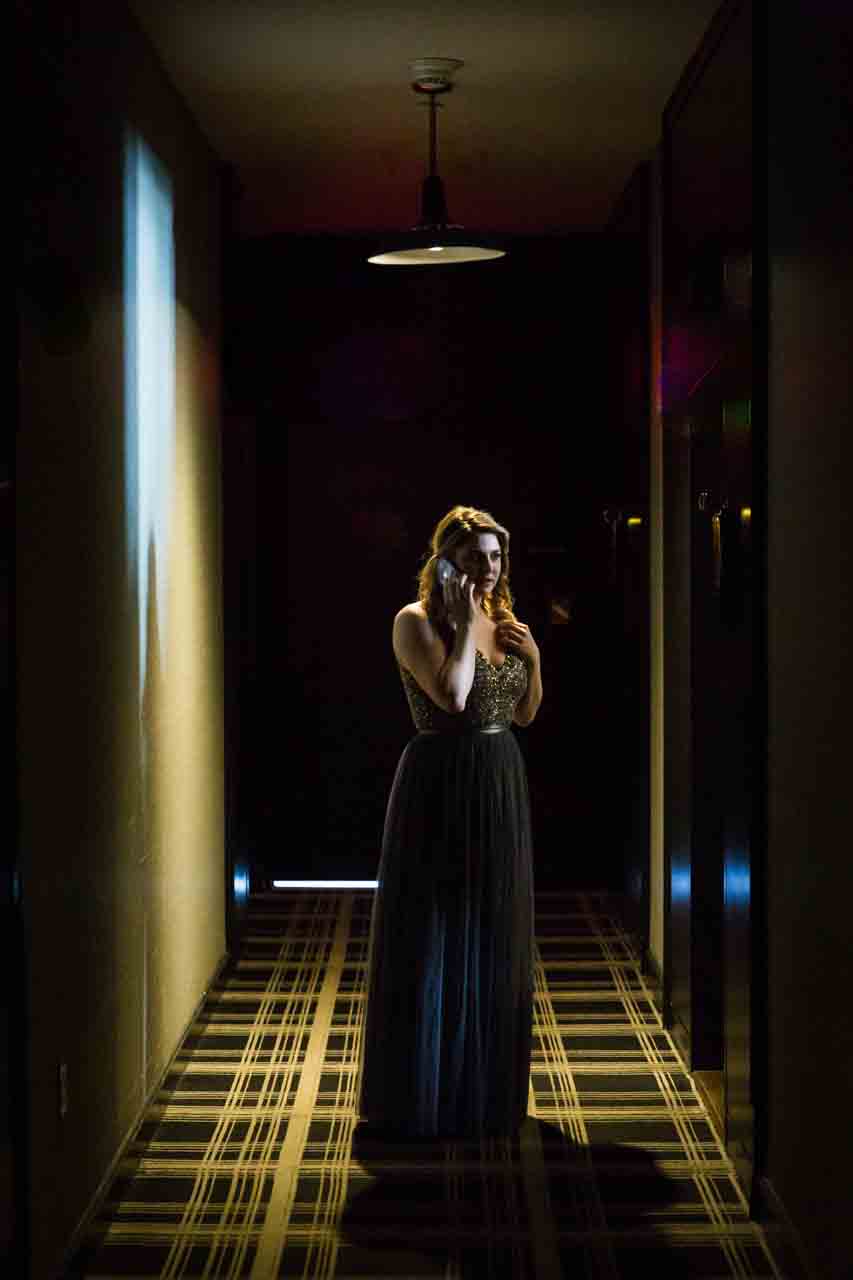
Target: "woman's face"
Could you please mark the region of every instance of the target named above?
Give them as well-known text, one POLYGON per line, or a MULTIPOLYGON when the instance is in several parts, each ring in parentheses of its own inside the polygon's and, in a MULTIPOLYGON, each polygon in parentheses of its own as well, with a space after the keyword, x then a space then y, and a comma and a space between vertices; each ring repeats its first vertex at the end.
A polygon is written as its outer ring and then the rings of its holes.
POLYGON ((493 590, 501 571, 502 563, 500 543, 496 535, 492 533, 481 533, 473 535, 454 552, 454 560, 460 572, 473 577, 480 592, 487 593, 493 590))

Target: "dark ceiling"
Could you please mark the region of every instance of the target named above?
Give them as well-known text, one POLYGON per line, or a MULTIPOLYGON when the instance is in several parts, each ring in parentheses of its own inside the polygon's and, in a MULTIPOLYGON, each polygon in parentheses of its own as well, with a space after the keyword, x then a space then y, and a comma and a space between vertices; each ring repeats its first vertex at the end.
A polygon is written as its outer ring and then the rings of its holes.
POLYGON ((524 6, 492 0, 436 0, 428 6, 389 0, 385 3, 338 0, 286 3, 264 0, 132 0, 131 8, 220 158, 234 166, 243 193, 240 214, 242 233, 359 231, 406 226, 415 221, 421 179, 426 171, 427 121, 423 99, 411 91, 409 63, 423 56, 457 57, 465 61, 439 119, 439 163, 452 219, 506 233, 533 235, 600 229, 637 165, 646 159, 658 140, 662 110, 719 6, 719 0, 598 0, 537 0, 524 6))

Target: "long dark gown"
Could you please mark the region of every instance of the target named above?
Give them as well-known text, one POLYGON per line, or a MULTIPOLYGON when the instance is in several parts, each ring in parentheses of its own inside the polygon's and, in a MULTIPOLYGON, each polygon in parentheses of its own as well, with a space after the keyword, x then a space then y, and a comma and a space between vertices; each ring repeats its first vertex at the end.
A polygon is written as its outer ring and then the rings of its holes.
POLYGON ((417 733, 402 751, 388 799, 368 947, 367 1000, 360 1045, 358 1115, 372 1128, 399 1135, 472 1137, 515 1134, 527 1110, 533 1015, 534 914, 531 825, 525 764, 511 724, 514 708, 528 686, 524 660, 511 652, 498 667, 476 652, 474 680, 463 713, 453 716, 434 704, 404 667, 399 668, 417 733))

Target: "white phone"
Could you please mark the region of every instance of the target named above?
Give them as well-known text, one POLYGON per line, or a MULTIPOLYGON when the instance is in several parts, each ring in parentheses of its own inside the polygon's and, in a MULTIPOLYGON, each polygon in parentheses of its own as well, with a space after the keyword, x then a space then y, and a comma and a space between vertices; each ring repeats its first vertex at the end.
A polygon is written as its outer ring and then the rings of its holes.
POLYGON ((453 564, 449 560, 444 557, 439 557, 437 564, 437 574, 439 585, 443 588, 451 576, 459 576, 459 572, 453 564))

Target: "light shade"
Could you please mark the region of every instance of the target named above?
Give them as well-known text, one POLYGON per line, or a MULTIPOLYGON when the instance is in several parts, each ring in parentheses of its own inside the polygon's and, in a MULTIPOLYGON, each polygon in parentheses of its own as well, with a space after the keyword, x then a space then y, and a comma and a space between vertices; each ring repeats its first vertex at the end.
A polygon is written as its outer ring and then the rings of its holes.
MULTIPOLYGON (((397 245, 368 258, 368 262, 376 265, 399 266, 439 266, 471 261, 499 258, 505 256, 505 250, 481 244, 453 242, 444 229, 437 228, 431 236, 419 231, 411 234, 413 243, 397 245)), ((472 238, 469 232, 467 239, 472 238)))

